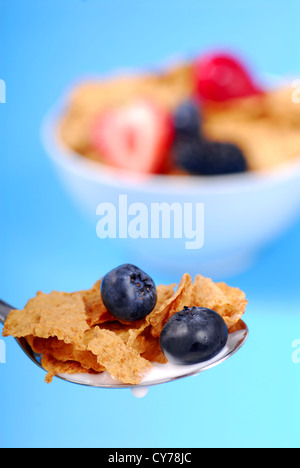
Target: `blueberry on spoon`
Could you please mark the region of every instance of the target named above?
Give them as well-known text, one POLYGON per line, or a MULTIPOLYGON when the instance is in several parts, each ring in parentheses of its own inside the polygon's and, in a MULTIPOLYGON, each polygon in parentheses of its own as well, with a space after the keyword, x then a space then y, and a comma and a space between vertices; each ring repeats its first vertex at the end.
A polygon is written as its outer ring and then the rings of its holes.
POLYGON ((116 318, 120 320, 131 322, 145 318, 154 308, 157 302, 157 292, 155 284, 151 277, 139 268, 131 264, 124 264, 108 273, 103 279, 101 287, 101 294, 103 302, 108 311, 116 318))
POLYGON ((206 308, 197 307, 187 308, 187 306, 184 310, 173 315, 168 321, 162 331, 160 338, 160 342, 161 348, 168 361, 178 365, 189 365, 201 363, 213 358, 225 347, 228 337, 228 330, 226 324, 221 316, 214 311, 206 308))

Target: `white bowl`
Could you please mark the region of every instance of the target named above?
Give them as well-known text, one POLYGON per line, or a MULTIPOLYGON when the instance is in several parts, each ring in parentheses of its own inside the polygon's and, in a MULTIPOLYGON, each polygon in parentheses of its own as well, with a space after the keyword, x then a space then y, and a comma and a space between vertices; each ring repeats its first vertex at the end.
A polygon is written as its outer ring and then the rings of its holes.
POLYGON ((250 267, 266 246, 274 241, 292 226, 300 214, 300 157, 295 159, 287 165, 262 173, 251 172, 237 175, 210 177, 157 175, 139 181, 131 174, 124 171, 117 171, 105 165, 88 160, 66 148, 58 138, 57 126, 62 110, 61 105, 57 105, 45 118, 42 128, 42 138, 44 147, 55 166, 64 186, 76 205, 87 215, 96 226, 99 218, 96 214, 97 205, 108 201, 118 208, 119 195, 127 195, 129 204, 137 202, 146 205, 150 209, 152 203, 182 203, 204 203, 204 246, 198 250, 186 250, 185 239, 147 239, 117 238, 112 241, 112 245, 122 247, 129 259, 147 268, 154 267, 175 273, 199 273, 216 278, 230 276, 244 271, 250 267))

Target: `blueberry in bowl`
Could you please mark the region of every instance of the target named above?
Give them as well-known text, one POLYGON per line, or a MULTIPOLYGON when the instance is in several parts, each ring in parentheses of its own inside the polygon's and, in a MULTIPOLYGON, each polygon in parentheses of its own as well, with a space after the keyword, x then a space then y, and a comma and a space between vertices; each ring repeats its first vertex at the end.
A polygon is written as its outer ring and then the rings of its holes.
POLYGON ((125 264, 112 270, 104 277, 101 286, 101 294, 103 302, 107 309, 113 316, 119 320, 131 322, 145 318, 155 308, 157 301, 157 293, 156 286, 151 277, 135 265, 129 264, 125 264))
POLYGON ((163 329, 160 338, 160 342, 161 348, 168 361, 178 365, 189 365, 201 363, 213 358, 225 347, 228 339, 228 330, 225 322, 221 316, 214 311, 210 309, 199 307, 194 307, 190 308, 186 307, 183 311, 178 312, 171 317, 163 329))
POLYGON ((201 114, 199 106, 192 100, 187 100, 180 104, 175 110, 173 116, 174 127, 175 133, 175 141, 183 137, 199 137, 201 132, 201 114))
POLYGON ((211 176, 216 175, 235 174, 245 172, 248 170, 246 159, 242 151, 237 145, 230 143, 217 142, 205 140, 195 136, 191 138, 182 138, 174 144, 174 156, 177 163, 181 168, 196 175, 202 175, 211 176))

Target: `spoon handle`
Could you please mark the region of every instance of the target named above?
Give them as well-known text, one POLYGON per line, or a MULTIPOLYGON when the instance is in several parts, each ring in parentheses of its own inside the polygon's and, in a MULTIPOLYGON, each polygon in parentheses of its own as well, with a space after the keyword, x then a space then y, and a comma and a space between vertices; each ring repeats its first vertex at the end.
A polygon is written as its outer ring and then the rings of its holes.
POLYGON ((13 307, 9 305, 5 302, 0 299, 0 323, 4 325, 4 323, 10 311, 14 309, 13 307))

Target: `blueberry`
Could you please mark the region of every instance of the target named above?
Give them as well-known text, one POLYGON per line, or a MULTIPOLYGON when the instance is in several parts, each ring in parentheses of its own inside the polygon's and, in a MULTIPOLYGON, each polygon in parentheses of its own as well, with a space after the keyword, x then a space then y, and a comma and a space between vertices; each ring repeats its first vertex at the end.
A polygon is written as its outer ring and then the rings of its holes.
POLYGON ((219 175, 245 172, 248 170, 246 159, 241 149, 237 146, 231 143, 213 142, 208 142, 202 145, 203 159, 203 164, 201 168, 201 173, 205 175, 219 175))
POLYGON ((173 116, 175 131, 175 140, 179 139, 185 136, 199 136, 201 132, 200 129, 201 124, 200 109, 193 101, 189 100, 182 103, 175 111, 173 116))
POLYGON ((185 138, 175 143, 174 148, 174 157, 177 165, 191 173, 199 175, 205 175, 209 176, 214 175, 221 175, 237 173, 241 173, 248 170, 246 159, 241 149, 237 146, 233 144, 203 140, 196 138, 189 139, 185 138))
POLYGON ((166 357, 170 362, 181 365, 187 365, 199 363, 206 361, 214 357, 225 347, 228 337, 228 329, 222 317, 212 310, 205 308, 200 308, 196 307, 190 308, 186 307, 184 310, 173 315, 168 321, 162 331, 160 338, 160 342, 161 348, 166 357))
POLYGON ((101 287, 101 294, 103 302, 109 312, 117 319, 130 322, 142 319, 148 315, 155 307, 157 300, 157 291, 154 281, 144 272, 136 266, 129 264, 125 264, 109 272, 103 279, 101 287))

